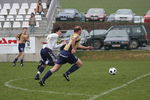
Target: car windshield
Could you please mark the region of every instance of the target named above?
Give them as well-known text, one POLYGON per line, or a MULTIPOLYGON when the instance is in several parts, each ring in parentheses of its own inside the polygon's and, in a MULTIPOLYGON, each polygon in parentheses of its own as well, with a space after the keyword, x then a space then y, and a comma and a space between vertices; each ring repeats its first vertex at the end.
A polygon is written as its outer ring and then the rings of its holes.
POLYGON ((63 13, 64 12, 69 14, 73 14, 75 11, 72 9, 64 9, 63 13))
POLYGON ((127 15, 132 14, 132 11, 131 10, 127 10, 123 9, 124 10, 117 10, 116 14, 123 14, 127 15))
POLYGON ((90 35, 98 35, 105 34, 106 30, 102 29, 103 30, 94 30, 93 32, 93 29, 90 33, 90 35))
POLYGON ((88 12, 88 14, 104 14, 104 10, 102 9, 90 9, 88 12))
POLYGON ((127 30, 112 30, 108 32, 107 37, 124 37, 128 36, 127 32, 125 31, 127 30))

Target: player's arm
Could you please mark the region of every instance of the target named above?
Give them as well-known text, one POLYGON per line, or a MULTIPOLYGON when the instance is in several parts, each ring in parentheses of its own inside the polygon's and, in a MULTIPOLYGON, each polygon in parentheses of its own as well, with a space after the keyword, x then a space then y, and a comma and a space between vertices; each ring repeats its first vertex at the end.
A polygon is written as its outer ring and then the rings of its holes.
POLYGON ((19 41, 19 40, 21 33, 19 33, 15 36, 17 41, 19 41))
POLYGON ((88 50, 89 49, 90 50, 94 48, 91 46, 87 46, 79 45, 78 48, 88 50))

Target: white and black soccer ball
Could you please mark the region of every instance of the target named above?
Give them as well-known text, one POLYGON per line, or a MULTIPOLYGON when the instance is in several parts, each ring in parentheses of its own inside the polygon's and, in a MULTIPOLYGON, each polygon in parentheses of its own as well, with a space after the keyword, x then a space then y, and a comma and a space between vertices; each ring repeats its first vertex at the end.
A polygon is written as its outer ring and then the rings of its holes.
POLYGON ((109 74, 114 75, 117 73, 117 69, 113 67, 112 67, 110 68, 109 69, 109 74))

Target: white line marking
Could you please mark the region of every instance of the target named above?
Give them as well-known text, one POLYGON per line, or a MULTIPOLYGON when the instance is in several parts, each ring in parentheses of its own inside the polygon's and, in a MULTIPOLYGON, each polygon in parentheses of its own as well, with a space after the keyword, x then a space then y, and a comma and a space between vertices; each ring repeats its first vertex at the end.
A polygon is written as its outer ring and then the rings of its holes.
POLYGON ((40 92, 44 93, 55 94, 68 95, 75 95, 82 96, 86 96, 90 97, 94 95, 90 95, 79 93, 71 93, 65 92, 67 93, 63 92, 51 91, 37 90, 32 90, 25 88, 14 86, 9 83, 11 83, 16 81, 25 80, 23 79, 28 79, 30 78, 26 78, 22 79, 18 79, 10 80, 4 83, 4 86, 15 89, 24 91, 33 92, 40 92))
POLYGON ((89 100, 94 100, 105 95, 110 93, 116 90, 118 90, 129 85, 130 84, 136 81, 146 77, 150 75, 150 73, 148 73, 143 75, 142 75, 130 81, 125 83, 126 84, 122 84, 122 85, 108 90, 104 92, 94 96, 88 99, 89 100))

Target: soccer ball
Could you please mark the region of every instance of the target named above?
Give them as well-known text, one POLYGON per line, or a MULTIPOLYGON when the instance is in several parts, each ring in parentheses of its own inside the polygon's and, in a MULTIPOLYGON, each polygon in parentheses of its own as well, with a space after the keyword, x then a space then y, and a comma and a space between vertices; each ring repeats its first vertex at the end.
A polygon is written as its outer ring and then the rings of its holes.
POLYGON ((114 75, 117 73, 117 69, 113 67, 112 67, 110 68, 109 69, 109 74, 114 75))

